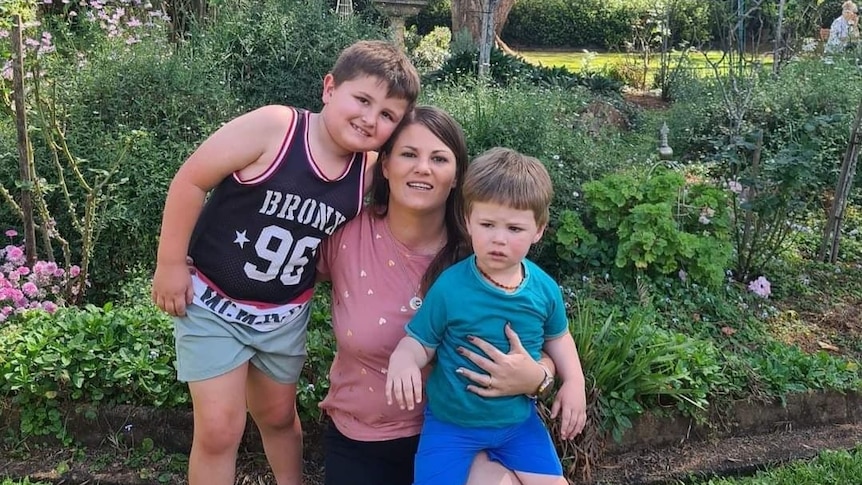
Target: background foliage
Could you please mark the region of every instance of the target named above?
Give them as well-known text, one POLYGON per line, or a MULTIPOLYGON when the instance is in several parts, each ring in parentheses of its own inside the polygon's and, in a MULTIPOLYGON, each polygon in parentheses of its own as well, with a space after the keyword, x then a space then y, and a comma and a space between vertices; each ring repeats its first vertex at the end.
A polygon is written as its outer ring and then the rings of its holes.
MULTIPOLYGON (((669 407, 703 420, 704 410, 740 398, 772 400, 807 389, 860 390, 859 344, 846 343, 844 356, 798 345, 788 299, 816 313, 825 302, 858 300, 862 291, 858 265, 862 260, 857 188, 849 212, 840 266, 816 265, 804 259, 814 253, 824 216, 818 204, 834 182, 852 113, 862 91, 858 68, 852 59, 795 59, 777 76, 753 66, 742 123, 734 118, 729 73, 720 69, 706 75, 674 78, 674 103, 664 111, 645 111, 626 103, 619 84, 595 73, 539 68, 494 51, 490 83, 476 80, 475 52, 469 48, 445 49, 446 32, 418 26, 409 44, 413 58, 427 60, 422 102, 444 107, 464 126, 472 155, 501 144, 541 158, 551 173, 556 189, 549 232, 531 256, 558 278, 570 302, 570 315, 593 390, 596 428, 617 438, 643 410, 669 407), (740 249, 731 242, 744 215, 756 209, 789 232, 787 241, 744 275, 733 266, 740 249), (662 165, 655 158, 658 127, 667 121, 676 162, 662 165), (758 274, 774 281, 772 300, 753 295, 745 285, 758 274), (763 133, 762 169, 751 174, 752 135, 763 133), (728 182, 755 188, 772 199, 741 201, 728 182), (620 124, 608 123, 607 112, 622 119, 620 124)), ((169 180, 194 147, 223 122, 261 104, 277 102, 318 109, 321 79, 342 47, 358 39, 385 35, 370 2, 357 2, 358 17, 343 24, 328 11, 326 2, 272 2, 221 2, 212 21, 194 26, 180 42, 170 43, 164 34, 129 43, 70 21, 66 12, 51 10, 44 21, 54 32, 58 50, 44 60, 42 84, 55 102, 69 144, 89 174, 107 170, 125 146, 131 147, 109 199, 96 250, 88 306, 66 309, 55 318, 33 312, 0 327, 0 393, 27 409, 21 431, 63 437, 62 408, 89 402, 188 406, 187 392, 174 378, 170 322, 147 303, 163 202, 169 180)), ((549 0, 518 4, 561 7, 538 13, 512 12, 511 30, 534 18, 546 33, 556 24, 593 40, 600 31, 607 46, 629 40, 619 29, 650 2, 585 2, 576 15, 592 15, 586 27, 571 28, 574 10, 549 0)), ((318 403, 327 391, 326 375, 334 353, 325 288, 319 289, 309 335, 309 358, 299 387, 299 412, 306 423, 319 419, 318 403)), ((11 188, 17 175, 15 137, 10 107, 4 104, 0 121, 0 180, 11 188)), ((679 1, 691 36, 710 35, 719 27, 701 18, 703 1, 679 1)), ((33 136, 38 170, 50 167, 49 149, 33 136)), ((434 2, 420 22, 440 22, 446 2, 434 2)), ((3 205, 0 225, 16 228, 18 219, 3 205)), ((57 227, 66 228, 71 222, 58 212, 57 227)))

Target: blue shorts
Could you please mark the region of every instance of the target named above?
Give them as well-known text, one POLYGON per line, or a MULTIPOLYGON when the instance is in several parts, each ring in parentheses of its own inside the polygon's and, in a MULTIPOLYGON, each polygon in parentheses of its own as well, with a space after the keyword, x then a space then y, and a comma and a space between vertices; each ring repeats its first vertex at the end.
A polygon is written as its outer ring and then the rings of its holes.
POLYGON ((426 406, 424 424, 420 436, 419 447, 416 455, 414 485, 462 485, 466 483, 473 460, 479 452, 485 451, 491 460, 498 462, 510 471, 562 476, 562 467, 550 436, 535 408, 524 422, 504 428, 468 428, 437 420, 426 406))

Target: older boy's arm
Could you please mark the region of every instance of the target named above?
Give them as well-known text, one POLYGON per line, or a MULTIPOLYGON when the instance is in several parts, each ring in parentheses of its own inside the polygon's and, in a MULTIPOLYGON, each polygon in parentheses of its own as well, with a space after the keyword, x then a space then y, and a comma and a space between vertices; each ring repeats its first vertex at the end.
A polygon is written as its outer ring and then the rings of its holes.
POLYGON ((567 332, 560 337, 545 342, 544 349, 556 364, 558 375, 563 382, 553 402, 551 413, 552 419, 561 414, 561 439, 570 439, 581 432, 586 422, 586 410, 585 381, 576 346, 571 334, 567 332))
MULTIPOLYGON (((259 164, 263 171, 274 158, 294 115, 291 109, 278 106, 268 106, 241 116, 227 123, 202 143, 177 172, 169 188, 163 215, 156 270, 153 281, 152 299, 159 307, 171 315, 180 316, 185 314, 185 309, 192 297, 191 280, 186 261, 190 237, 202 209, 206 193, 224 179, 235 172, 254 171, 259 164)), ((255 173, 247 173, 242 178, 251 178, 255 173)))

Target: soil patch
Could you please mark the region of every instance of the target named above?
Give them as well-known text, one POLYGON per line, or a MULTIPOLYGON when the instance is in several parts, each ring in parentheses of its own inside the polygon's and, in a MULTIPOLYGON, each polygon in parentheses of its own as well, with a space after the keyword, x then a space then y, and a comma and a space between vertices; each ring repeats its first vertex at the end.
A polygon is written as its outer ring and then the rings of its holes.
POLYGON ((862 442, 862 424, 841 424, 800 430, 787 429, 758 436, 746 436, 699 442, 690 442, 659 450, 642 450, 605 457, 596 469, 595 478, 598 483, 613 484, 651 484, 677 483, 693 476, 721 476, 749 474, 768 467, 794 460, 814 458, 820 451, 827 449, 850 449, 862 442))
POLYGON ((624 99, 628 102, 641 108, 647 110, 664 110, 669 108, 671 104, 669 101, 662 100, 660 96, 650 92, 634 91, 627 91, 623 93, 624 99))
MULTIPOLYGON (((675 446, 631 451, 604 456, 594 469, 594 483, 639 485, 676 484, 693 476, 750 474, 760 469, 793 460, 811 458, 824 449, 849 449, 862 442, 862 424, 839 424, 799 430, 787 424, 785 428, 766 434, 680 443, 675 446)), ((79 484, 96 485, 131 485, 186 484, 185 471, 188 459, 182 454, 167 454, 160 450, 129 446, 112 440, 106 440, 102 445, 83 449, 58 446, 37 446, 21 443, 0 447, 0 477, 23 478, 67 485, 79 484)), ((236 485, 275 485, 262 453, 244 448, 239 455, 236 485)), ((308 433, 306 447, 306 485, 322 485, 321 445, 316 433, 308 433)))

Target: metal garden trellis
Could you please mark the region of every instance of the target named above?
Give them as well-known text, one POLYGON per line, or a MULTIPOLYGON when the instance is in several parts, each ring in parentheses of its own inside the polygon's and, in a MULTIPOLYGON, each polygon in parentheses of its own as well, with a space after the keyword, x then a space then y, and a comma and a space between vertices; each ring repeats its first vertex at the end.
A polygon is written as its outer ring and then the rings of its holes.
POLYGON ((353 15, 353 0, 338 0, 336 8, 336 13, 339 17, 343 19, 353 15))
POLYGON ((835 263, 838 255, 841 227, 852 183, 855 173, 862 143, 862 99, 861 99, 851 128, 848 146, 843 159, 841 170, 836 186, 832 205, 824 232, 819 257, 820 261, 835 263))

